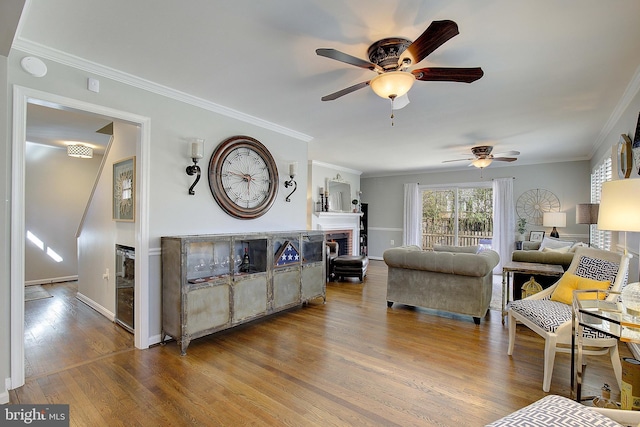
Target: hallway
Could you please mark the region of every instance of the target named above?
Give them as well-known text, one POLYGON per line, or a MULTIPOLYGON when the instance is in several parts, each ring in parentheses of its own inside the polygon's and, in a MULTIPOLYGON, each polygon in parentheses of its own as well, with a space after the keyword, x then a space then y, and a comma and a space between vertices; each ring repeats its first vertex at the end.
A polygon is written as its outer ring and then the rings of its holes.
POLYGON ((42 285, 54 297, 25 302, 25 375, 27 379, 33 379, 52 374, 86 362, 134 348, 134 340, 132 335, 77 299, 78 281, 42 285))

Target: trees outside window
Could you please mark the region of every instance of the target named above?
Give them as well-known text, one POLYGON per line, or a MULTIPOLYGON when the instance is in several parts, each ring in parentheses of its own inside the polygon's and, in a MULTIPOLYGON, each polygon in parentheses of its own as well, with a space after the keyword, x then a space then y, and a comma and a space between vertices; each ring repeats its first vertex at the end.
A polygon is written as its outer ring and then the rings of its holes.
POLYGON ((493 214, 492 187, 449 187, 448 188, 426 189, 422 190, 423 210, 422 226, 423 234, 422 245, 423 249, 430 249, 436 244, 464 246, 481 244, 481 240, 491 239, 493 235, 493 214))

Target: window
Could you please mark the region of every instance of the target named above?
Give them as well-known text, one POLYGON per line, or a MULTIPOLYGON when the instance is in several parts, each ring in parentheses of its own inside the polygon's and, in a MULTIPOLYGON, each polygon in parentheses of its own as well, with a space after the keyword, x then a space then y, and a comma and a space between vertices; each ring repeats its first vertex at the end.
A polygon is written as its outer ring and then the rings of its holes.
MULTIPOLYGON (((611 181, 612 177, 612 162, 611 157, 608 157, 599 165, 594 169, 591 175, 591 203, 600 203, 601 190, 603 182, 611 181)), ((609 231, 597 229, 597 225, 590 225, 591 241, 592 246, 605 250, 610 250, 611 246, 611 237, 612 233, 609 231)))
POLYGON ((432 188, 422 187, 423 212, 422 225, 422 249, 430 249, 436 244, 464 246, 480 244, 480 240, 491 239, 493 234, 493 218, 492 191, 491 183, 484 186, 457 186, 441 188, 432 188))

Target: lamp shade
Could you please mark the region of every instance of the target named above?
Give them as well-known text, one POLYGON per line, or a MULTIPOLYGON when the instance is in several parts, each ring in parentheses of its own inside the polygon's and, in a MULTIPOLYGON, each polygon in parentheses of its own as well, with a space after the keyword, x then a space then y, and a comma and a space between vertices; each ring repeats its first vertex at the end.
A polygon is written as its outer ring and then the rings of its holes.
POLYGON ((88 146, 77 144, 67 146, 68 156, 80 158, 93 158, 93 149, 88 146))
POLYGON ((595 203, 585 203, 581 204, 576 204, 576 224, 597 224, 598 220, 599 204, 595 203))
POLYGON ((604 182, 602 186, 600 203, 597 226, 599 230, 622 231, 629 231, 636 232, 640 231, 640 179, 625 179, 620 180, 604 182))
POLYGON ((543 226, 548 227, 566 227, 566 213, 562 212, 544 212, 543 215, 543 226))
POLYGON ((401 96, 407 93, 411 88, 415 81, 415 77, 412 73, 404 71, 390 71, 376 76, 370 81, 370 85, 373 91, 379 96, 383 98, 393 98, 401 96))

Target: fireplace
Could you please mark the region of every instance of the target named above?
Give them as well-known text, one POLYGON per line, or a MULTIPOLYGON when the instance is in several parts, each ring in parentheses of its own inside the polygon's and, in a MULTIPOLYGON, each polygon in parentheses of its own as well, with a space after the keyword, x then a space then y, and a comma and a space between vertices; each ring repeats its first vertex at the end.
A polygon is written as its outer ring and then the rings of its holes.
POLYGON ((312 216, 312 229, 323 230, 327 241, 336 240, 339 242, 339 255, 359 255, 360 223, 360 218, 363 214, 362 213, 340 212, 315 212, 312 216), (345 239, 346 244, 341 244, 339 239, 345 239))
POLYGON ((352 238, 352 230, 331 230, 325 232, 325 240, 328 242, 338 242, 338 255, 350 255, 352 252, 353 239, 352 238))

